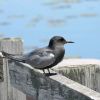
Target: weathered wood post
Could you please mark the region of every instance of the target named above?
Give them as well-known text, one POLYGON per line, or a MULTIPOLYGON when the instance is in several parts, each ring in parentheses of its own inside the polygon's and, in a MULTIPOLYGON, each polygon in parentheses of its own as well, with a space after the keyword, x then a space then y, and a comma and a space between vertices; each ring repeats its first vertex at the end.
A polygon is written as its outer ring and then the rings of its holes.
MULTIPOLYGON (((0 100, 14 100, 12 99, 11 98, 11 90, 12 92, 11 88, 10 79, 9 73, 8 60, 6 59, 4 59, 0 57, 0 100)), ((23 45, 22 47, 23 44, 20 38, 11 38, 13 39, 9 38, 3 38, 5 39, 0 39, 0 51, 4 51, 12 54, 20 54, 18 55, 22 54, 23 50, 23 45)))
POLYGON ((3 78, 3 61, 1 57, 0 60, 0 81, 1 83, 4 79, 3 78))
MULTIPOLYGON (((0 100, 100 100, 100 94, 84 86, 63 76, 59 74, 52 76, 48 77, 44 76, 42 72, 33 68, 33 70, 17 62, 9 61, 6 59, 4 59, 0 58, 0 100)), ((2 50, 12 54, 19 54, 21 55, 23 51, 22 41, 19 39, 11 39, 8 38, 0 40, 0 48, 1 52, 2 50)))

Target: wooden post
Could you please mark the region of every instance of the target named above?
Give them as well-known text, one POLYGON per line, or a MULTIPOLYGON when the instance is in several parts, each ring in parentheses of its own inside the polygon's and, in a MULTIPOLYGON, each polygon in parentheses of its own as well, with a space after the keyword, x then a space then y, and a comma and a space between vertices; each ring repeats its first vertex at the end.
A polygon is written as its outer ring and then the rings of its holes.
POLYGON ((3 60, 0 56, 0 82, 2 82, 4 80, 3 75, 3 60))
MULTIPOLYGON (((12 89, 14 88, 12 86, 11 88, 10 79, 9 73, 8 60, 6 59, 4 59, 0 57, 0 100, 16 100, 16 99, 13 98, 13 93, 11 92, 17 89, 12 89)), ((22 54, 23 50, 23 46, 21 45, 23 45, 21 39, 17 38, 11 38, 13 39, 7 38, 3 38, 5 39, 0 39, 0 51, 4 51, 12 54, 22 54)), ((23 99, 18 99, 18 100, 22 100, 23 99)), ((18 94, 18 90, 17 90, 17 94, 18 94)))
MULTIPOLYGON (((3 76, 2 81, 1 83, 0 81, 0 100, 100 100, 100 94, 78 83, 67 78, 66 77, 59 74, 49 77, 45 77, 47 76, 43 75, 42 71, 37 70, 33 68, 33 70, 17 62, 10 61, 10 62, 6 59, 4 59, 0 58, 2 63, 0 68, 3 74, 0 76, 3 76)), ((1 50, 3 50, 9 53, 19 54, 22 54, 22 52, 20 48, 22 48, 20 44, 20 42, 17 46, 16 44, 20 41, 16 41, 12 39, 8 40, 7 38, 7 42, 4 38, 4 40, 0 41, 1 46, 1 50), (18 52, 19 49, 19 53, 18 52), (7 48, 8 47, 10 48, 7 48)))
POLYGON ((8 96, 8 75, 7 74, 9 74, 7 73, 7 66, 5 65, 6 64, 6 60, 4 60, 2 59, 3 65, 1 66, 4 69, 2 71, 3 72, 3 76, 2 77, 3 77, 3 81, 2 82, 0 82, 0 100, 7 100, 7 96, 8 96), (4 63, 5 63, 5 64, 4 63))

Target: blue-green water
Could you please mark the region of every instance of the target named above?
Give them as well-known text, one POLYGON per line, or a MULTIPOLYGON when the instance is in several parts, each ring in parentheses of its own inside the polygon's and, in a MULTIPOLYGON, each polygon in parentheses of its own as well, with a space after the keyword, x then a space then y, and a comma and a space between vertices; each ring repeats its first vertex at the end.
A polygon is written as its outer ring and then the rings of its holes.
POLYGON ((66 56, 78 56, 86 58, 100 58, 100 10, 100 0, 70 0, 75 2, 71 3, 73 2, 67 2, 68 0, 20 0, 0 0, 0 36, 3 37, 19 37, 23 38, 24 42, 25 48, 30 49, 30 50, 35 47, 42 47, 47 45, 50 38, 55 35, 59 35, 63 36, 67 39, 70 40, 75 41, 75 44, 65 46, 66 50, 66 56))

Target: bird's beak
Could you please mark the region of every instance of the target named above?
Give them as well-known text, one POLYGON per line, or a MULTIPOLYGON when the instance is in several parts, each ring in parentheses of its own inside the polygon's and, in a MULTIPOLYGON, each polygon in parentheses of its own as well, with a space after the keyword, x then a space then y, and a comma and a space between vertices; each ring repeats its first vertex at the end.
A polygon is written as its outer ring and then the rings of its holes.
POLYGON ((66 43, 75 43, 72 41, 66 41, 66 43))

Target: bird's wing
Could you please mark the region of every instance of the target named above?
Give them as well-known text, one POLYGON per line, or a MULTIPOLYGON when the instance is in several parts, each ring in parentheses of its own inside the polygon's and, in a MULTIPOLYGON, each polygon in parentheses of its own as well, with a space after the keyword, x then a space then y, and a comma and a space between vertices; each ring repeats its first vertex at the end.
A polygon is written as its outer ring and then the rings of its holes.
POLYGON ((26 61, 26 63, 28 63, 34 67, 38 69, 42 69, 54 63, 55 59, 55 57, 52 51, 53 50, 45 49, 38 49, 40 50, 35 50, 35 51, 30 53, 27 58, 28 58, 26 61))
POLYGON ((19 62, 19 63, 22 62, 26 63, 38 69, 42 69, 54 63, 55 61, 55 57, 52 51, 52 50, 45 48, 41 49, 38 49, 34 51, 33 51, 30 53, 29 53, 26 55, 18 57, 14 57, 14 55, 6 53, 7 52, 2 52, 3 56, 11 60, 19 62))

